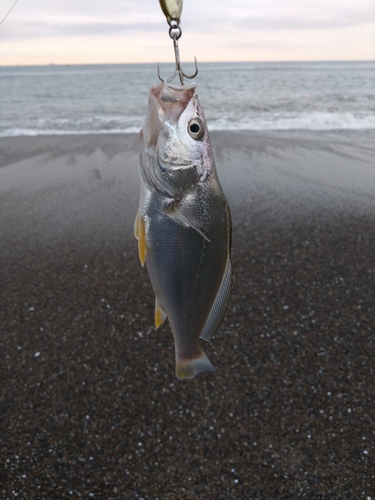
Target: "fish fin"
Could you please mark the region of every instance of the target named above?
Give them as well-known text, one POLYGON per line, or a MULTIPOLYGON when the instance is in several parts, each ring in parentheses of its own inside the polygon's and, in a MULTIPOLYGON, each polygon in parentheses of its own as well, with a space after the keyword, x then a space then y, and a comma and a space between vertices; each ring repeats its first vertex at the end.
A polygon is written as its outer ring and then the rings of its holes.
POLYGON ((230 259, 228 258, 225 270, 220 287, 204 327, 200 336, 200 338, 209 341, 218 328, 223 317, 229 301, 231 291, 232 277, 232 268, 230 259))
POLYGON ((139 229, 140 217, 140 213, 139 209, 138 209, 136 217, 134 223, 134 235, 137 240, 139 240, 139 234, 140 236, 139 229))
POLYGON ((162 212, 174 219, 176 219, 180 221, 184 226, 189 227, 190 227, 199 233, 204 239, 210 243, 210 241, 208 237, 198 228, 184 215, 181 212, 177 207, 175 203, 172 203, 168 208, 162 212))
POLYGON ((192 359, 186 360, 181 360, 177 354, 176 357, 176 375, 178 379, 193 379, 198 373, 205 372, 216 372, 216 370, 210 361, 206 354, 202 348, 202 352, 200 356, 192 359))
POLYGON ((157 298, 155 300, 155 324, 156 328, 159 328, 164 322, 167 317, 163 310, 161 308, 158 303, 157 298))
POLYGON ((144 221, 140 214, 139 210, 138 210, 134 224, 134 234, 137 240, 138 240, 138 244, 139 256, 142 267, 143 267, 145 262, 147 251, 147 247, 145 235, 145 226, 144 221))

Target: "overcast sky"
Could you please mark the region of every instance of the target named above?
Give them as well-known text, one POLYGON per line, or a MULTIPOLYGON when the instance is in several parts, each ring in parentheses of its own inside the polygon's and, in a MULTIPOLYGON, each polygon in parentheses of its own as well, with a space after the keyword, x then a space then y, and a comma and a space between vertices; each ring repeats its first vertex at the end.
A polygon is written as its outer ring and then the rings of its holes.
MULTIPOLYGON (((183 35, 180 41, 181 59, 189 62, 196 54, 198 61, 281 61, 304 60, 358 60, 375 59, 375 0, 185 0, 181 24, 183 35)), ((157 0, 19 0, 0 27, 0 64, 42 64, 154 62, 165 62, 173 60, 173 46, 168 34, 168 26, 157 0)), ((0 0, 0 19, 4 18, 15 0, 0 0)))

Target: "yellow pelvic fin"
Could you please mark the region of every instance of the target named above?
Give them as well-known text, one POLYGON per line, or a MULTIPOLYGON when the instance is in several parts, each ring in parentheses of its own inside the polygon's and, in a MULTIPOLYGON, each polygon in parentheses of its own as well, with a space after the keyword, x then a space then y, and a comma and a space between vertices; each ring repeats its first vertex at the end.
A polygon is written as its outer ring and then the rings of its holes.
POLYGON ((142 267, 144 265, 147 252, 147 247, 145 235, 145 226, 144 221, 140 214, 139 209, 134 223, 134 234, 138 242, 139 256, 142 267))
POLYGON ((138 209, 136 217, 134 223, 134 235, 137 240, 139 240, 139 232, 140 214, 139 209, 138 209))
POLYGON ((159 328, 164 322, 167 316, 166 315, 163 310, 162 310, 158 304, 157 299, 155 301, 155 324, 156 328, 159 328))

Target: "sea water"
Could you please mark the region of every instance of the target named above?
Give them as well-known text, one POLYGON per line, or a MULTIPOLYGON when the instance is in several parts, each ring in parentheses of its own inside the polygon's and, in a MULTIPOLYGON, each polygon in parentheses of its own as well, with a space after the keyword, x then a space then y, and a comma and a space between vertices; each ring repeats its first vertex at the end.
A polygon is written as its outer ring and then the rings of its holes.
MULTIPOLYGON (((320 130, 355 129, 375 129, 375 61, 361 62, 220 63, 199 63, 199 75, 195 79, 198 95, 204 108, 210 130, 276 130, 297 129, 320 130)), ((115 65, 61 65, 0 67, 0 136, 55 134, 112 133, 137 133, 142 126, 147 107, 149 87, 159 83, 156 64, 119 64, 115 65)), ((173 72, 173 65, 161 64, 161 74, 167 79, 173 72)), ((192 63, 184 65, 184 70, 188 73, 194 70, 192 63)))

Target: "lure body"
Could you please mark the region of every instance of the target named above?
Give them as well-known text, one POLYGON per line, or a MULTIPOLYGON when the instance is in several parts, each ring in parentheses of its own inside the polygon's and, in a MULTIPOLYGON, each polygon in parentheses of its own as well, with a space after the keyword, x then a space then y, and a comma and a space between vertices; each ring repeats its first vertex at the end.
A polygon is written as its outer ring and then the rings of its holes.
POLYGON ((159 0, 160 5, 163 12, 167 19, 168 24, 172 22, 170 21, 174 21, 178 23, 180 22, 181 14, 182 14, 183 2, 182 0, 159 0))

